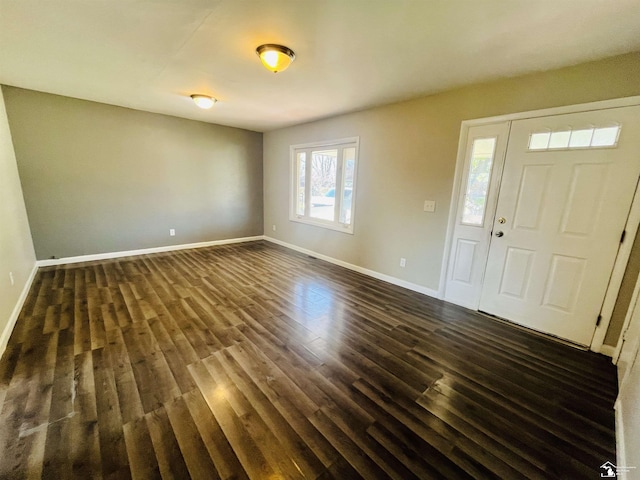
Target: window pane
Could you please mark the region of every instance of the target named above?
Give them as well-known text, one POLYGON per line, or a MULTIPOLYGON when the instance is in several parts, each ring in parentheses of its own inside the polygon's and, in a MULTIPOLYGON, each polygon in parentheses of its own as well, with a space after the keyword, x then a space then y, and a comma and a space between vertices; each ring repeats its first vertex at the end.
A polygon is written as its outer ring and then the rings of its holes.
POLYGON ((588 129, 578 130, 571 131, 571 135, 569 144, 569 148, 589 147, 593 133, 593 128, 588 129))
POLYGON ((614 146, 617 142, 618 134, 620 127, 616 126, 614 127, 596 128, 593 137, 591 144, 592 147, 601 146, 614 146))
POLYGON ((352 202, 355 166, 355 148, 353 147, 343 149, 344 175, 344 188, 341 205, 340 218, 340 222, 344 224, 351 224, 351 218, 352 202))
POLYGON ((541 133, 534 133, 530 135, 529 150, 544 150, 548 148, 549 140, 550 136, 550 132, 545 132, 541 133))
POLYGON ((311 183, 310 187, 311 195, 311 204, 310 215, 312 218, 335 221, 335 213, 336 181, 338 149, 330 149, 332 150, 314 151, 311 154, 311 183))
POLYGON ((306 160, 306 152, 298 152, 296 159, 296 215, 304 215, 305 211, 305 180, 306 174, 305 170, 306 160))
POLYGON ((484 216, 486 200, 490 179, 496 141, 496 138, 475 139, 474 140, 468 175, 462 220, 463 224, 482 226, 484 222, 484 216))
POLYGON ((572 131, 568 130, 564 131, 553 132, 551 135, 549 147, 551 149, 564 148, 568 148, 570 136, 572 131))

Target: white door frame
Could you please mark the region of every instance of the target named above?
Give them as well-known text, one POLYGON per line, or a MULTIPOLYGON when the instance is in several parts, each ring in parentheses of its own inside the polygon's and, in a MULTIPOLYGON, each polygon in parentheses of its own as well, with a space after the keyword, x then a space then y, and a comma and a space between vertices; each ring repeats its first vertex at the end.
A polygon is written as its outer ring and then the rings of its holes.
MULTIPOLYGON (((640 305, 638 301, 640 296, 640 276, 636 281, 636 282, 632 296, 630 300, 629 305, 620 334, 619 339, 612 356, 612 360, 614 364, 617 364, 621 353, 624 342, 624 337, 630 325, 631 319, 636 311, 636 309, 640 309, 640 305)), ((619 382, 621 382, 623 378, 619 378, 619 382)))
MULTIPOLYGON (((640 96, 632 96, 623 98, 545 109, 463 121, 461 126, 454 179, 449 211, 449 215, 438 290, 439 298, 444 298, 446 285, 446 278, 452 241, 465 161, 465 149, 469 128, 473 126, 540 117, 601 110, 622 107, 640 105, 640 96)), ((640 220, 640 191, 636 189, 629 215, 625 226, 626 236, 618 252, 603 303, 600 324, 596 328, 590 347, 594 351, 611 356, 615 353, 615 348, 603 344, 620 287, 640 220)), ((486 213, 493 217, 495 211, 486 213)))

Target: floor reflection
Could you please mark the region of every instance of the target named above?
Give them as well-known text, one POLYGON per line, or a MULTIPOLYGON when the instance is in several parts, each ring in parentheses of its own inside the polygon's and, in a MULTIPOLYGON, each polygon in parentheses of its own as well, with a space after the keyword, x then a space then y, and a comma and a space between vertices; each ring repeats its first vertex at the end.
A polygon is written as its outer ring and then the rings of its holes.
POLYGON ((292 289, 295 296, 295 305, 299 310, 299 314, 293 318, 307 329, 324 338, 342 332, 345 316, 344 303, 335 296, 335 287, 327 286, 322 279, 297 278, 292 289))

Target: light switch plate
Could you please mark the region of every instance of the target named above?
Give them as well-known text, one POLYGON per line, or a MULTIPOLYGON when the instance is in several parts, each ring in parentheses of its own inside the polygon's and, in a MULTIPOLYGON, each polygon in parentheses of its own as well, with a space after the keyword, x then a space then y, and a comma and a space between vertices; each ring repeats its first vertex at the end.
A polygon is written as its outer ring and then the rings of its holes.
POLYGON ((424 205, 424 211, 427 212, 435 212, 436 205, 436 201, 432 200, 425 200, 424 205))

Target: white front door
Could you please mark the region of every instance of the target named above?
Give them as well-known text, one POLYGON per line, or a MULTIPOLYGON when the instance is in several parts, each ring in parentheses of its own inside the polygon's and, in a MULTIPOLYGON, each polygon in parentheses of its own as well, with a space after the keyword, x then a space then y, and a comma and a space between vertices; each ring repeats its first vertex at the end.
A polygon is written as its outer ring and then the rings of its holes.
POLYGON ((482 289, 479 310, 510 320, 528 327, 584 345, 590 344, 607 287, 640 172, 640 107, 626 107, 605 110, 514 121, 511 128, 482 289))

